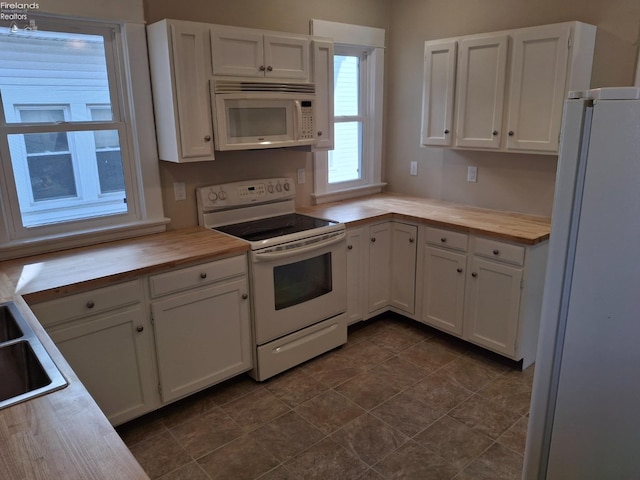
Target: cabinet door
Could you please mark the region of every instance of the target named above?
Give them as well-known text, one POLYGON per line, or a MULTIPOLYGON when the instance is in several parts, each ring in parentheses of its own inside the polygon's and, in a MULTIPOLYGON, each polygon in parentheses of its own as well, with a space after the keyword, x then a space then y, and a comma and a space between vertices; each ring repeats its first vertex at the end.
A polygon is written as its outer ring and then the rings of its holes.
POLYGON ((391 222, 385 222, 385 223, 373 225, 369 227, 368 252, 368 265, 369 269, 367 281, 368 293, 368 312, 370 313, 389 305, 391 296, 391 222))
POLYGON ((508 44, 508 35, 493 35, 487 36, 466 38, 460 41, 460 58, 458 66, 458 81, 456 117, 456 146, 462 147, 499 148, 501 140, 501 132, 505 91, 506 67, 508 44))
POLYGON ((509 92, 507 149, 528 150, 557 152, 558 147, 563 104, 569 50, 570 24, 544 26, 515 33, 513 37, 513 51, 509 92))
POLYGON ((309 76, 309 40, 305 38, 290 37, 270 35, 264 35, 264 49, 265 77, 308 80, 309 76))
POLYGON ((464 338, 472 342, 511 357, 515 356, 515 346, 518 329, 522 274, 521 269, 473 257, 471 264, 469 280, 467 286, 467 311, 465 317, 464 338))
POLYGON ((423 89, 423 99, 421 145, 430 145, 450 146, 452 142, 454 97, 457 53, 457 41, 432 41, 425 43, 423 89))
POLYGON ((230 27, 213 26, 211 30, 211 50, 213 70, 214 75, 226 75, 256 77, 264 77, 265 67, 263 37, 262 33, 256 33, 230 27))
POLYGON ((313 81, 316 87, 316 93, 315 116, 317 136, 317 142, 315 146, 315 150, 330 150, 334 148, 334 125, 333 121, 334 113, 334 78, 333 43, 329 41, 320 41, 314 40, 312 49, 313 53, 313 81))
POLYGON ((367 243, 366 229, 360 228, 353 229, 347 229, 347 323, 351 324, 364 319, 366 301, 365 292, 366 266, 367 258, 366 253, 367 243))
POLYGON ((244 278, 233 281, 223 282, 210 287, 184 293, 151 303, 153 319, 162 401, 169 402, 212 385, 251 368, 252 364, 252 344, 247 293, 247 280, 244 278))
POLYGON ((392 222, 391 261, 391 305, 408 313, 414 313, 415 307, 416 248, 417 226, 394 222, 392 222))
POLYGON ((447 250, 428 246, 425 247, 423 275, 423 306, 422 321, 444 331, 457 335, 462 337, 465 294, 466 266, 467 258, 466 254, 452 252, 447 250))
POLYGON ((205 27, 186 27, 179 24, 171 25, 171 31, 173 50, 173 69, 175 80, 175 90, 178 113, 178 125, 181 155, 183 159, 206 159, 210 160, 214 158, 212 124, 209 85, 209 79, 211 72, 208 58, 209 40, 209 30, 205 27))
POLYGON ((50 336, 80 379, 112 424, 117 425, 146 413, 157 407, 157 396, 151 344, 150 330, 147 326, 147 314, 142 305, 138 304, 125 310, 110 314, 90 317, 58 326, 48 330, 50 336))

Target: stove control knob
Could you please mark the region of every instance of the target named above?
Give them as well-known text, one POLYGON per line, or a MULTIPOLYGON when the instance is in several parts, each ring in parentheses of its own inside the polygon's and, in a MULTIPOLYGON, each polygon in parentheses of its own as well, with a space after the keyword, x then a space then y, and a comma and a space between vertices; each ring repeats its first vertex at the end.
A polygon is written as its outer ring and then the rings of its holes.
POLYGON ((282 186, 279 182, 276 186, 276 191, 278 192, 282 192, 282 186))
POLYGON ((227 195, 225 191, 221 190, 218 194, 218 199, 223 200, 225 200, 227 197, 227 195))
POLYGON ((208 199, 212 202, 216 202, 214 201, 218 200, 218 195, 212 190, 210 190, 208 195, 208 199))
POLYGON ((284 183, 284 190, 288 192, 290 190, 290 186, 289 183, 284 183))
POLYGON ((267 187, 267 191, 270 193, 273 193, 274 192, 274 188, 272 184, 269 184, 267 187))

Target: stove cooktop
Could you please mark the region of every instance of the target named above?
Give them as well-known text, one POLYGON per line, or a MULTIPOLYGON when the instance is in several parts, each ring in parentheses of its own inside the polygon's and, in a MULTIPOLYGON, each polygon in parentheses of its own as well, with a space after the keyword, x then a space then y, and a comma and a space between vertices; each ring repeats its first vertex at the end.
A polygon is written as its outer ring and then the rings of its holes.
POLYGON ((316 218, 296 213, 282 215, 245 222, 216 227, 215 230, 252 242, 260 241, 323 227, 337 225, 338 222, 316 218))

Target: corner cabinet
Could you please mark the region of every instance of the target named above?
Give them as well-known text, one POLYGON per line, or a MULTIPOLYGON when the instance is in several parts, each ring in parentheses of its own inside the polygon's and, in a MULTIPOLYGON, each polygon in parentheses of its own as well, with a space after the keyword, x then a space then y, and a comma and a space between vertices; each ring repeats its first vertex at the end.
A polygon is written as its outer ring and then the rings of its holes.
POLYGON ((248 294, 247 266, 245 255, 180 269, 149 277, 151 304, 158 367, 159 387, 162 403, 170 402, 227 379, 252 368, 252 338, 248 294))
POLYGON ((423 122, 421 139, 422 145, 452 146, 456 148, 553 154, 558 151, 563 101, 569 90, 589 89, 595 40, 596 27, 578 22, 567 22, 558 24, 548 25, 426 42, 423 93, 423 122), (452 62, 456 51, 455 89, 451 88, 452 62), (455 121, 451 121, 451 107, 455 103, 455 121))
POLYGON ((164 20, 147 26, 152 88, 156 125, 159 159, 179 163, 214 160, 213 128, 210 102, 209 81, 212 72, 211 63, 209 25, 200 23, 174 20, 164 20))

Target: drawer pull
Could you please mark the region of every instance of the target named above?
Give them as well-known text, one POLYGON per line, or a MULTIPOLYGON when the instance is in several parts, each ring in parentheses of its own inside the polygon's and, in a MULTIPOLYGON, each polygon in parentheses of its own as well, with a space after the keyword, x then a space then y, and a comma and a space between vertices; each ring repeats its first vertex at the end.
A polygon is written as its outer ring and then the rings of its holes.
POLYGON ((474 272, 470 275, 474 278, 475 278, 479 275, 475 272, 474 272))
POLYGON ((348 250, 352 250, 353 249, 353 245, 348 245, 347 248, 348 250))
POLYGON ((96 304, 92 301, 88 301, 86 304, 86 307, 90 309, 92 309, 95 305, 96 304))
POLYGON ((372 237, 371 240, 372 243, 375 243, 376 239, 376 237, 372 237))
POLYGON ((144 328, 143 326, 137 326, 136 329, 137 332, 143 332, 144 328))
POLYGON ((447 239, 446 237, 443 237, 439 240, 443 243, 446 243, 447 239))
POLYGON ((500 251, 498 249, 494 249, 492 253, 495 255, 499 255, 500 251))
POLYGON ((242 299, 245 300, 248 298, 248 294, 247 293, 243 293, 241 296, 242 299))
POLYGON ((498 131, 496 130, 495 129, 492 133, 493 136, 497 136, 498 135, 498 131))
POLYGON ((203 273, 200 273, 200 277, 201 279, 205 279, 207 278, 207 274, 205 272, 201 272, 203 273))
POLYGON ((412 237, 410 238, 409 239, 409 243, 414 243, 415 239, 412 237))
POLYGON ((457 268, 457 272, 460 273, 464 272, 463 271, 463 269, 461 268, 457 268))

